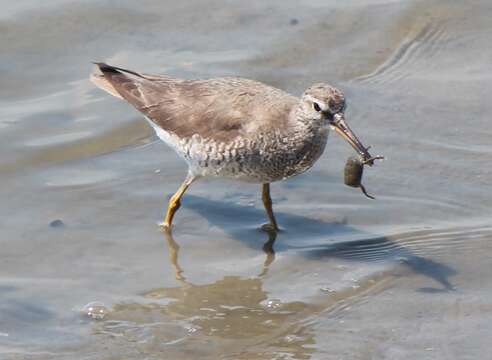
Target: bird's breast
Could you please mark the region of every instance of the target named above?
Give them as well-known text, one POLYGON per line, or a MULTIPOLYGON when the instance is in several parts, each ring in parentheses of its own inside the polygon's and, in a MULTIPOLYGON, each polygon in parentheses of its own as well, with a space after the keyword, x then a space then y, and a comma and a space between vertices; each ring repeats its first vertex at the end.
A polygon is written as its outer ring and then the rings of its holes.
POLYGON ((304 134, 297 132, 287 134, 279 132, 257 134, 255 137, 239 136, 227 143, 214 141, 194 135, 181 146, 182 152, 193 173, 203 176, 215 176, 231 178, 248 182, 261 183, 267 183, 284 179, 301 173, 309 169, 324 151, 327 139, 327 132, 304 134))

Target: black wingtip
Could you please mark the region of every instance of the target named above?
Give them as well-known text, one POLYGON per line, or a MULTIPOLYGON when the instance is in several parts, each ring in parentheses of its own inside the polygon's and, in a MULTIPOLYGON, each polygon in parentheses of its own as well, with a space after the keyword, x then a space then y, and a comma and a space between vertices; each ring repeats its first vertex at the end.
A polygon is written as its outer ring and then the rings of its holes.
POLYGON ((106 73, 115 73, 120 74, 123 72, 134 75, 139 77, 143 77, 142 75, 136 72, 129 70, 109 65, 103 62, 93 62, 94 64, 98 66, 101 72, 106 73))
POLYGON ((114 67, 103 62, 93 62, 93 64, 97 65, 99 68, 103 73, 108 72, 119 73, 118 68, 114 67))

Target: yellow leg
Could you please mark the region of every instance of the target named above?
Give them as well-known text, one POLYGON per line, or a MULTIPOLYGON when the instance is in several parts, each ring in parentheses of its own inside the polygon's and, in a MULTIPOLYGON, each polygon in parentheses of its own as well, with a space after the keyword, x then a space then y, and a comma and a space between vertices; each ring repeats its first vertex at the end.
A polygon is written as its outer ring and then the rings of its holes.
POLYGON ((270 229, 264 228, 267 230, 272 230, 277 231, 279 230, 277 224, 276 220, 273 213, 272 205, 272 201, 270 195, 270 188, 269 183, 267 183, 262 185, 262 198, 267 215, 270 223, 267 225, 270 229))
POLYGON ((179 208, 181 204, 180 200, 183 195, 188 188, 191 184, 196 178, 196 177, 189 175, 169 201, 167 211, 162 226, 167 229, 171 228, 173 218, 176 212, 179 208))

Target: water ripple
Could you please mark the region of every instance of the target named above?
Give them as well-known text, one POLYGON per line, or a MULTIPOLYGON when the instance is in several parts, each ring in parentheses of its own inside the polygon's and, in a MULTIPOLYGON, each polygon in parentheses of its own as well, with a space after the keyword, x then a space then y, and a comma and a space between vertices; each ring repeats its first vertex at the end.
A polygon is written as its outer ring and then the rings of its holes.
POLYGON ((448 33, 446 32, 442 22, 436 22, 434 23, 428 23, 419 30, 412 30, 404 41, 388 59, 375 70, 369 74, 358 77, 354 81, 366 84, 386 84, 396 82, 411 75, 415 72, 417 72, 419 67, 428 66, 429 60, 435 57, 440 51, 448 38, 448 33))

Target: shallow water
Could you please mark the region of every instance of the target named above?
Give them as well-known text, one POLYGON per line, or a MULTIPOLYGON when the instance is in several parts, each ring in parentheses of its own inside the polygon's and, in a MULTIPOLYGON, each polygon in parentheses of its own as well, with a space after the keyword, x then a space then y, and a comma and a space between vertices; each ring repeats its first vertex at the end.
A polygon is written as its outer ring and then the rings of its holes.
POLYGON ((475 359, 488 357, 487 340, 491 336, 492 284, 488 277, 492 262, 492 229, 489 220, 492 205, 490 155, 492 151, 488 89, 492 74, 491 7, 489 1, 458 2, 440 1, 304 1, 231 3, 218 1, 162 2, 91 1, 77 2, 59 0, 41 6, 36 1, 3 2, 0 17, 0 177, 0 224, 0 358, 10 359, 197 359, 475 359), (258 229, 265 218, 257 186, 220 180, 204 180, 192 185, 176 218, 174 234, 162 234, 157 227, 168 199, 186 174, 185 164, 156 137, 141 116, 127 105, 95 88, 87 79, 95 60, 148 72, 164 72, 183 77, 243 76, 263 81, 298 94, 314 82, 329 81, 344 90, 348 99, 347 119, 360 138, 388 159, 366 171, 364 183, 376 201, 367 200, 358 190, 343 186, 343 161, 354 151, 333 134, 322 157, 309 172, 271 187, 281 231, 275 239, 258 229), (83 315, 92 301, 102 303, 102 320, 83 315))

